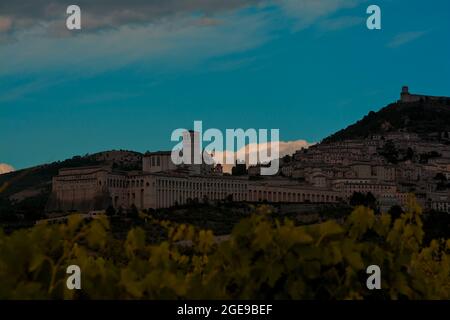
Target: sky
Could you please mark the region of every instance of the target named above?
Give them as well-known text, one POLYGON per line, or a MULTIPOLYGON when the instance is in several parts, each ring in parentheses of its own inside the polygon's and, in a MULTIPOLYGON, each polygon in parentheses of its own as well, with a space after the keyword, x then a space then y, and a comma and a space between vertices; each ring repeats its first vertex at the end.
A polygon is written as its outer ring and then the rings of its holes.
POLYGON ((450 2, 446 0, 425 1, 305 0, 128 0, 76 0, 1 0, 0 5, 0 168, 19 169, 104 150, 121 149, 140 151, 171 150, 175 143, 170 140, 172 131, 178 128, 192 128, 195 120, 202 120, 204 128, 280 129, 280 139, 293 148, 316 142, 358 120, 371 110, 375 111, 398 99, 402 85, 409 85, 410 91, 425 94, 450 96, 450 2), (66 7, 76 3, 81 9, 82 30, 69 31, 66 27, 66 7), (367 7, 376 3, 381 9, 381 30, 370 30, 366 27, 367 7))

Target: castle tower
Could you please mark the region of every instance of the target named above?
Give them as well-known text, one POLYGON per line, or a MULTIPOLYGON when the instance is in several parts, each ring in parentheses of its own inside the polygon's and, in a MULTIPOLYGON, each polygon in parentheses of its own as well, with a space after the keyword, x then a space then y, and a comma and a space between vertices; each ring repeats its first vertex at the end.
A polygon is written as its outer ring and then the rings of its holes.
POLYGON ((403 86, 402 89, 399 102, 405 103, 423 101, 444 101, 449 100, 449 97, 443 97, 426 95, 418 94, 410 94, 408 86, 403 86))
POLYGON ((404 94, 406 94, 404 93, 409 94, 409 87, 407 86, 403 86, 402 89, 402 93, 404 94))
POLYGON ((400 101, 403 102, 407 102, 411 99, 408 98, 410 97, 409 88, 408 86, 403 86, 402 89, 400 96, 400 101))

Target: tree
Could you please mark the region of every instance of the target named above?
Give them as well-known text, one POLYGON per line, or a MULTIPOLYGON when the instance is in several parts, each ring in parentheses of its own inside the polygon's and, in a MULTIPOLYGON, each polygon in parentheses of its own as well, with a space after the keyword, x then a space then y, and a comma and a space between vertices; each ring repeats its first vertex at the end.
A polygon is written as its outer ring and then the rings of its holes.
POLYGON ((404 212, 401 206, 397 205, 393 205, 388 211, 388 213, 391 217, 392 221, 394 221, 398 219, 404 212))
POLYGON ((381 151, 380 150, 380 155, 384 156, 388 162, 395 164, 398 162, 398 151, 393 141, 391 140, 387 140, 389 141, 386 141, 381 151))
POLYGON ((246 164, 244 163, 239 163, 237 160, 236 163, 234 167, 232 169, 232 175, 235 176, 239 176, 246 175, 247 173, 246 164))
POLYGON ((115 215, 116 213, 116 211, 112 205, 110 205, 106 210, 106 212, 105 212, 107 216, 111 217, 115 215))
POLYGON ((413 152, 412 148, 408 147, 404 160, 412 160, 414 156, 414 150, 413 152))
POLYGON ((377 206, 377 201, 374 195, 370 192, 369 191, 366 195, 366 203, 364 205, 367 207, 371 208, 372 210, 376 210, 377 206))
POLYGON ((365 194, 358 192, 354 192, 352 196, 351 197, 349 202, 351 206, 363 206, 371 208, 371 209, 376 210, 377 206, 377 201, 373 194, 370 192, 366 194, 365 194))
POLYGON ((351 197, 349 202, 351 206, 355 206, 364 205, 366 204, 366 198, 364 194, 359 192, 354 192, 351 197))
POLYGON ((284 163, 290 163, 292 158, 291 157, 290 155, 285 155, 282 159, 284 163))
POLYGON ((133 204, 129 210, 128 212, 128 216, 131 218, 135 219, 139 217, 139 212, 136 206, 133 204))
POLYGON ((447 180, 446 176, 442 173, 439 172, 439 174, 438 172, 434 178, 434 180, 437 180, 443 183, 447 181, 447 180))
POLYGON ((433 179, 438 181, 436 188, 438 190, 445 190, 447 189, 449 185, 447 183, 447 179, 445 175, 441 173, 437 173, 435 177, 433 179))
POLYGON ((410 198, 405 213, 395 220, 388 214, 376 215, 370 208, 358 207, 341 223, 332 220, 300 227, 288 218, 277 219, 265 205, 257 208, 251 216, 239 222, 227 239, 218 242, 211 231, 197 229, 190 225, 153 221, 166 230, 167 239, 160 243, 148 243, 145 231, 140 228, 132 228, 124 239, 116 239, 111 233, 108 219, 102 217, 86 223, 80 215, 70 216, 66 225, 39 225, 7 234, 0 232, 0 299, 257 299, 320 299, 333 300, 356 299, 419 299, 423 300, 450 299, 450 239, 432 239, 425 245, 421 208, 410 198), (82 290, 68 290, 65 284, 67 266, 75 262, 83 272, 82 290), (382 266, 381 290, 368 290, 366 286, 366 268, 370 265, 382 266))

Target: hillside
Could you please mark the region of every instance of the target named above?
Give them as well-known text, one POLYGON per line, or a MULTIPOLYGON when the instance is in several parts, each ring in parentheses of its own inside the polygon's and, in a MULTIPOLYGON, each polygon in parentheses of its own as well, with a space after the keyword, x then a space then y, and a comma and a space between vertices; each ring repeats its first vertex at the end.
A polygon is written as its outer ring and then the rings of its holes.
MULTIPOLYGON (((141 170, 142 166, 142 154, 134 151, 112 150, 84 156, 77 156, 67 160, 39 166, 0 175, 0 221, 5 219, 4 214, 14 215, 21 214, 28 218, 28 214, 43 213, 46 204, 51 190, 51 179, 58 174, 59 169, 67 167, 77 167, 91 165, 111 164, 113 168, 124 171, 141 170)), ((372 111, 361 120, 323 140, 324 143, 349 139, 365 138, 375 134, 381 134, 400 130, 417 133, 425 139, 439 139, 445 143, 450 143, 450 98, 429 99, 425 98, 415 102, 397 102, 389 105, 376 112, 372 111)))
POLYGON ((377 112, 370 112, 362 119, 344 129, 341 130, 323 140, 324 143, 344 140, 348 139, 365 138, 374 134, 382 134, 388 132, 401 130, 404 131, 417 133, 424 138, 432 138, 445 135, 447 139, 450 131, 450 98, 446 98, 439 100, 424 100, 406 103, 399 102, 388 105, 377 112))
POLYGON ((141 164, 142 154, 134 151, 118 151, 114 150, 97 153, 92 155, 78 156, 63 161, 59 161, 48 164, 37 166, 0 175, 0 221, 5 219, 4 213, 12 217, 17 214, 22 214, 26 216, 31 213, 41 214, 44 209, 51 191, 51 185, 52 177, 56 176, 61 168, 88 166, 93 165, 109 164, 119 170, 137 170, 141 169, 141 164))

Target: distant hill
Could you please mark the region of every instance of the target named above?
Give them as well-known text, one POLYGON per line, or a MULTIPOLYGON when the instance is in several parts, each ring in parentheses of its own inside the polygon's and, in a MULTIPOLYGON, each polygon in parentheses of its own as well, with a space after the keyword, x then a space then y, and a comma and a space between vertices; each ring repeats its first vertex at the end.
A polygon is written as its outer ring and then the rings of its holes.
POLYGON ((134 151, 112 150, 84 156, 76 156, 70 159, 33 167, 0 175, 0 221, 3 219, 2 214, 22 214, 26 215, 31 212, 43 212, 47 201, 51 191, 51 182, 53 177, 57 175, 59 170, 63 168, 108 164, 116 169, 125 171, 134 170, 140 170, 142 165, 142 154, 134 151))
POLYGON ((341 130, 323 140, 323 143, 346 140, 346 139, 365 138, 375 134, 381 134, 398 130, 417 133, 425 138, 430 138, 445 133, 448 135, 450 131, 450 98, 444 98, 437 100, 431 100, 423 99, 413 102, 399 102, 388 105, 377 112, 371 111, 362 119, 344 129, 341 130))

